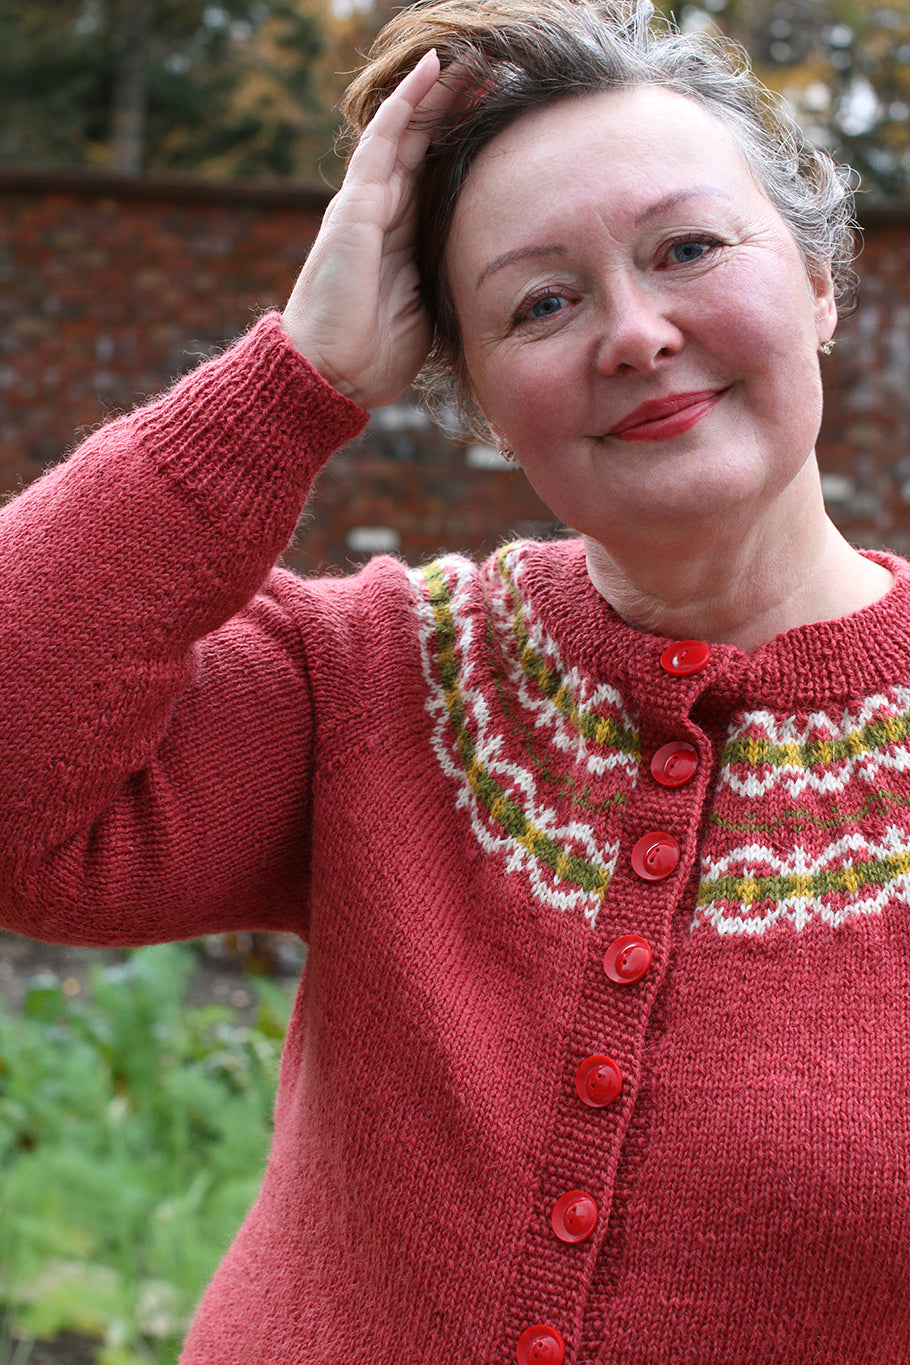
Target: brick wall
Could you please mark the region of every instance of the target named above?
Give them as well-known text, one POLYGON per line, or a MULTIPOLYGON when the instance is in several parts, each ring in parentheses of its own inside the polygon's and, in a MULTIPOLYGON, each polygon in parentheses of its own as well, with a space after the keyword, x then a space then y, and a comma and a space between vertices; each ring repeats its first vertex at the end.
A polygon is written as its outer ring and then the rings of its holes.
POLYGON ((839 325, 835 354, 822 362, 826 385, 826 405, 819 454, 829 512, 853 542, 870 546, 888 546, 910 557, 910 204, 864 211, 864 248, 859 261, 861 284, 859 309, 839 325))
MULTIPOLYGON (((70 447, 79 431, 155 392, 209 351, 242 331, 262 308, 283 304, 327 200, 327 193, 282 185, 249 187, 0 169, 0 490, 19 488, 70 447)), ((377 548, 395 548, 412 561, 449 547, 481 553, 511 534, 548 532, 554 521, 518 473, 502 466, 487 450, 453 444, 404 403, 377 413, 366 439, 337 456, 320 478, 312 513, 289 561, 302 571, 359 561, 377 548)), ((856 316, 842 323, 835 355, 823 362, 828 395, 820 452, 831 512, 852 540, 910 550, 910 206, 865 213, 862 304, 856 316)))

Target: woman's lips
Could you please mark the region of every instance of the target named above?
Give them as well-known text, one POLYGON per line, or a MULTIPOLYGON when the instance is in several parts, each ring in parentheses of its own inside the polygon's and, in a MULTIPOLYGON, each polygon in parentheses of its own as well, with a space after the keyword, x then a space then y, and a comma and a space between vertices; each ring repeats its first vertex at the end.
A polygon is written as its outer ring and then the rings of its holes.
POLYGON ((720 389, 673 395, 645 403, 621 420, 607 435, 622 440, 650 440, 667 439, 688 430, 716 406, 727 389, 720 389))

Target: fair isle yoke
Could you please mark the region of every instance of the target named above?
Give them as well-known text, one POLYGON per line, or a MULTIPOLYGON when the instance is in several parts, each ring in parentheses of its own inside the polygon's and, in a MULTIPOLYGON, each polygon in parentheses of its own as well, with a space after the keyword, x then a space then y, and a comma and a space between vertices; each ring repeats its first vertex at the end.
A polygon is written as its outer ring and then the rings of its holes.
MULTIPOLYGON (((485 852, 503 858, 506 870, 524 875, 539 901, 559 909, 580 911, 593 927, 616 865, 624 812, 638 782, 642 760, 641 699, 566 662, 525 587, 525 568, 535 547, 520 543, 505 547, 486 567, 486 616, 475 611, 476 566, 450 555, 412 574, 436 761, 457 789, 456 804, 468 811, 475 836, 485 852)), ((897 682, 866 695, 796 714, 767 707, 734 708, 728 716, 707 815, 691 929, 712 929, 720 935, 762 935, 780 921, 801 932, 816 920, 834 927, 853 915, 877 913, 890 903, 907 903, 910 880, 910 687, 897 682)), ((725 650, 742 670, 744 655, 725 650)))
POLYGON ((427 708, 434 721, 433 747, 442 771, 458 785, 457 805, 468 809, 474 833, 485 852, 504 856, 508 872, 522 871, 543 903, 562 909, 580 909, 593 925, 619 853, 616 839, 601 840, 588 815, 624 804, 636 781, 641 754, 637 728, 615 687, 596 683, 564 665, 556 643, 546 635, 520 591, 523 557, 522 546, 513 546, 497 555, 488 583, 489 618, 481 623, 469 608, 475 571, 468 561, 449 555, 414 575, 422 661, 429 692, 427 708), (488 652, 498 659, 495 701, 483 684, 489 680, 488 652), (591 779, 607 780, 612 790, 595 805, 591 779))

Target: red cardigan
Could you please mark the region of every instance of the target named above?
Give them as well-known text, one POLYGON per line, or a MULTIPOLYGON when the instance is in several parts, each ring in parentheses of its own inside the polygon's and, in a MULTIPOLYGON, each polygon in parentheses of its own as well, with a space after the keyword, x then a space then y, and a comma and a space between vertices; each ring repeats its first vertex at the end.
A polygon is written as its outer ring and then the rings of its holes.
POLYGON ((910 567, 887 557, 897 583, 885 600, 854 616, 789 632, 755 653, 664 640, 627 628, 591 588, 579 543, 518 544, 478 567, 454 555, 420 571, 380 559, 356 576, 305 583, 270 567, 290 536, 315 471, 366 419, 299 360, 273 317, 151 406, 102 428, 71 459, 2 509, 0 904, 8 928, 51 941, 129 945, 246 927, 295 930, 311 945, 283 1057, 273 1150, 261 1193, 206 1296, 182 1354, 183 1365, 503 1365, 683 1365, 894 1365, 910 1356, 910 567))

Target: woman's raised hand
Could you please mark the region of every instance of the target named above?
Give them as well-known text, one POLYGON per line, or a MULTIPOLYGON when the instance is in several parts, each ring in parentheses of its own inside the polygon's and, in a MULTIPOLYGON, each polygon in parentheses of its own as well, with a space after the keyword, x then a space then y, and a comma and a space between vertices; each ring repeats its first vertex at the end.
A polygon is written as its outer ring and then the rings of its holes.
POLYGON ((297 348, 324 377, 348 397, 367 408, 392 402, 406 390, 425 360, 431 340, 430 327, 420 301, 418 272, 413 256, 417 217, 416 179, 431 136, 432 116, 450 107, 461 95, 440 81, 440 64, 433 50, 424 57, 380 107, 365 130, 352 157, 342 187, 329 206, 318 235, 283 314, 283 327, 297 348))

